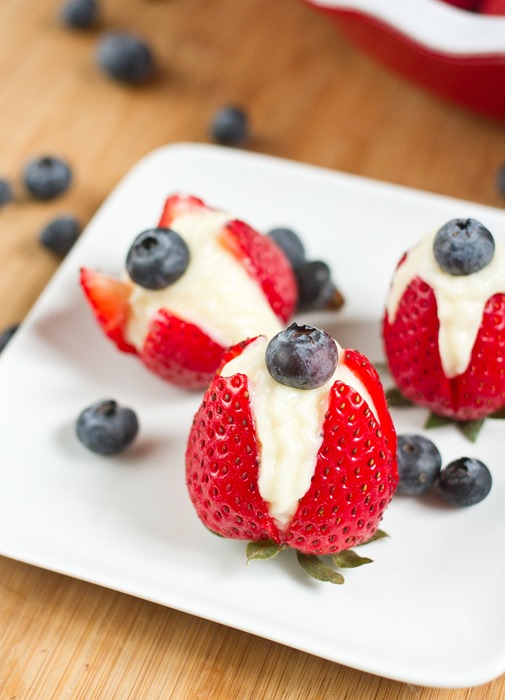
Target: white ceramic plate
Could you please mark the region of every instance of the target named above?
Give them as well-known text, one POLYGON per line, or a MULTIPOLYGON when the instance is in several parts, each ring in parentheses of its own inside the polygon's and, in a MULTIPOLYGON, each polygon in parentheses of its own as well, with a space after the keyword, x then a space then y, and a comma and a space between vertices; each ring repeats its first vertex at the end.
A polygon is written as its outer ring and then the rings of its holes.
MULTIPOLYGON (((159 149, 141 161, 111 194, 52 280, 0 360, 0 553, 229 625, 358 669, 422 685, 457 687, 481 684, 505 671, 505 559, 502 554, 505 535, 505 466, 503 462, 504 427, 500 421, 488 421, 476 445, 469 444, 452 426, 432 432, 446 461, 466 454, 481 457, 493 471, 494 483, 490 496, 478 506, 459 510, 438 506, 432 499, 408 500, 395 497, 382 524, 392 537, 365 547, 375 563, 347 573, 343 587, 308 580, 287 551, 273 561, 245 564, 244 543, 212 537, 198 521, 185 491, 183 462, 186 433, 201 397, 172 388, 148 373, 134 357, 119 354, 100 332, 78 288, 78 269, 82 265, 117 273, 135 234, 157 222, 165 196, 177 190, 196 194, 212 205, 230 210, 263 231, 276 225, 293 225, 305 240, 309 256, 328 259, 348 302, 343 313, 303 318, 327 326, 343 345, 356 346, 375 360, 382 358, 378 329, 389 278, 401 252, 428 230, 453 217, 480 218, 499 238, 505 240, 505 213, 494 209, 307 166, 212 146, 177 145, 159 149), (122 456, 107 460, 87 452, 74 438, 74 420, 83 407, 101 397, 112 397, 137 409, 143 430, 135 446, 122 456)), ((421 431, 425 411, 405 408, 394 413, 399 432, 421 431)))

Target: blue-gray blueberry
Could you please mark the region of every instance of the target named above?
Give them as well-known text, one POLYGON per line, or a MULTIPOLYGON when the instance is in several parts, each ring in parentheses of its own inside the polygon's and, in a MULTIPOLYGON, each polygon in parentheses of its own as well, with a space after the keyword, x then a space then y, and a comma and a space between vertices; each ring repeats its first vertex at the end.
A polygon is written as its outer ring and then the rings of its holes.
POLYGON ((38 199, 45 200, 51 199, 64 193, 70 185, 72 180, 72 173, 69 165, 61 159, 50 155, 46 155, 29 161, 25 167, 23 173, 23 181, 25 186, 32 196, 38 199))
POLYGON ((286 330, 282 331, 272 338, 267 346, 265 358, 267 368, 272 377, 281 384, 299 389, 308 390, 322 386, 334 374, 338 361, 338 352, 336 343, 326 331, 307 325, 300 326, 296 323, 292 323, 286 330))
POLYGON ((177 281, 184 273, 188 267, 190 255, 188 246, 179 234, 169 228, 157 228, 146 230, 137 236, 127 254, 126 267, 130 278, 139 285, 145 288, 155 290, 163 289, 177 281))
POLYGON ((133 442, 139 432, 139 422, 136 414, 132 409, 121 406, 114 400, 108 399, 94 403, 81 412, 76 423, 76 433, 79 440, 86 448, 95 453, 105 456, 111 456, 123 451, 133 442))

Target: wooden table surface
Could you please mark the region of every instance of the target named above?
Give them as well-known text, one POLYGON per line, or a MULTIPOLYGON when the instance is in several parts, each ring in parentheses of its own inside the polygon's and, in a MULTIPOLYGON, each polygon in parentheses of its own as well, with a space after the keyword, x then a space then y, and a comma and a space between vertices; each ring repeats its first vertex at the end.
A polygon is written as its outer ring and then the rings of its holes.
MULTIPOLYGON (((139 158, 159 145, 180 141, 207 142, 209 119, 218 106, 230 102, 244 105, 251 118, 253 139, 248 149, 502 207, 505 203, 495 184, 497 168, 505 161, 505 127, 440 101, 387 72, 357 51, 320 16, 296 0, 103 0, 100 27, 82 34, 63 29, 54 18, 59 5, 56 0, 2 0, 0 7, 0 175, 17 182, 26 159, 46 153, 60 154, 72 164, 76 182, 66 195, 49 203, 35 203, 22 198, 0 211, 0 327, 21 321, 57 267, 59 261, 40 247, 37 238, 40 227, 60 211, 72 212, 86 222, 118 181, 139 158), (94 54, 101 33, 116 29, 135 31, 149 40, 157 56, 159 78, 136 90, 113 83, 97 70, 94 54)), ((0 557, 0 698, 129 698, 259 699, 280 700, 339 698, 390 700, 477 700, 505 698, 505 677, 478 688, 456 690, 421 688, 372 676, 183 613, 0 557)))

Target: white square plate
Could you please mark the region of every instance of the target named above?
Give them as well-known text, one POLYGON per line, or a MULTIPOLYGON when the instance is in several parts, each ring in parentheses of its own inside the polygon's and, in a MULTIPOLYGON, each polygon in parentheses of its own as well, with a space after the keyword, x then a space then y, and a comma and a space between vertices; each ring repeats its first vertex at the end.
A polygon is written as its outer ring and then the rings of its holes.
MULTIPOLYGON (((505 671, 505 559, 502 555, 505 536, 505 465, 503 461, 504 428, 501 421, 488 421, 474 446, 451 425, 432 432, 446 462, 463 455, 477 456, 489 465, 495 482, 486 501, 465 510, 440 506, 432 499, 394 499, 382 524, 391 537, 363 548, 375 563, 347 573, 345 586, 335 586, 310 580, 298 569, 292 552, 283 552, 276 560, 245 565, 244 544, 211 536, 196 518, 183 483, 185 438, 201 396, 177 390, 150 375, 134 357, 118 353, 100 332, 78 287, 78 270, 81 265, 118 274, 134 235, 156 224, 166 195, 176 191, 191 192, 264 230, 280 224, 294 227, 305 241, 309 257, 327 259, 347 300, 344 312, 303 317, 312 323, 325 325, 344 346, 355 346, 375 361, 382 358, 379 325, 390 276, 401 253, 427 231, 454 217, 477 217, 505 242, 505 213, 487 207, 267 157, 205 145, 175 145, 159 149, 142 160, 115 189, 63 263, 0 360, 0 553, 5 555, 202 616, 365 671, 421 685, 460 687, 484 683, 505 671), (86 451, 74 437, 74 420, 86 404, 109 396, 137 410, 142 427, 138 442, 122 456, 105 460, 86 451)), ((398 432, 421 431, 426 412, 419 408, 393 411, 398 432)))

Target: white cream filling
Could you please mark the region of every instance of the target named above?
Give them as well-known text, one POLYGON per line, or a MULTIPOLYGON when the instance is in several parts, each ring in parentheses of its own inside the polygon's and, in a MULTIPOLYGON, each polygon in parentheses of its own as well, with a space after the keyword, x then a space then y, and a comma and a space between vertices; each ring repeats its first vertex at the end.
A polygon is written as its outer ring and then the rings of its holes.
POLYGON ((231 376, 237 372, 247 375, 256 430, 260 445, 260 462, 258 484, 260 494, 268 505, 269 513, 281 531, 286 531, 298 506, 298 502, 308 490, 315 470, 318 452, 322 442, 322 428, 328 405, 329 392, 335 380, 341 380, 356 390, 362 397, 377 417, 373 401, 361 382, 343 363, 344 351, 338 344, 339 361, 333 376, 321 387, 310 390, 302 390, 282 385, 272 378, 265 364, 265 355, 268 339, 262 336, 246 347, 243 353, 227 363, 221 372, 221 376, 231 376))
POLYGON ((172 222, 171 226, 185 241, 190 251, 190 260, 187 270, 175 283, 159 291, 149 290, 134 284, 130 302, 130 315, 125 334, 129 343, 141 351, 153 315, 162 307, 185 320, 198 326, 217 342, 226 346, 261 333, 272 337, 281 330, 281 325, 258 284, 252 279, 241 264, 219 241, 219 235, 224 225, 231 217, 225 213, 214 210, 181 215, 172 222))
POLYGON ((478 272, 465 276, 453 276, 443 271, 437 263, 433 253, 433 241, 436 235, 436 231, 427 235, 413 248, 409 251, 405 260, 395 273, 387 301, 388 322, 393 323, 401 300, 409 284, 415 277, 419 277, 433 289, 436 298, 438 317, 440 322, 439 341, 439 348, 443 370, 447 377, 454 377, 465 372, 470 361, 472 350, 476 340, 486 302, 496 293, 505 292, 505 248, 497 242, 494 257, 488 265, 478 272))

